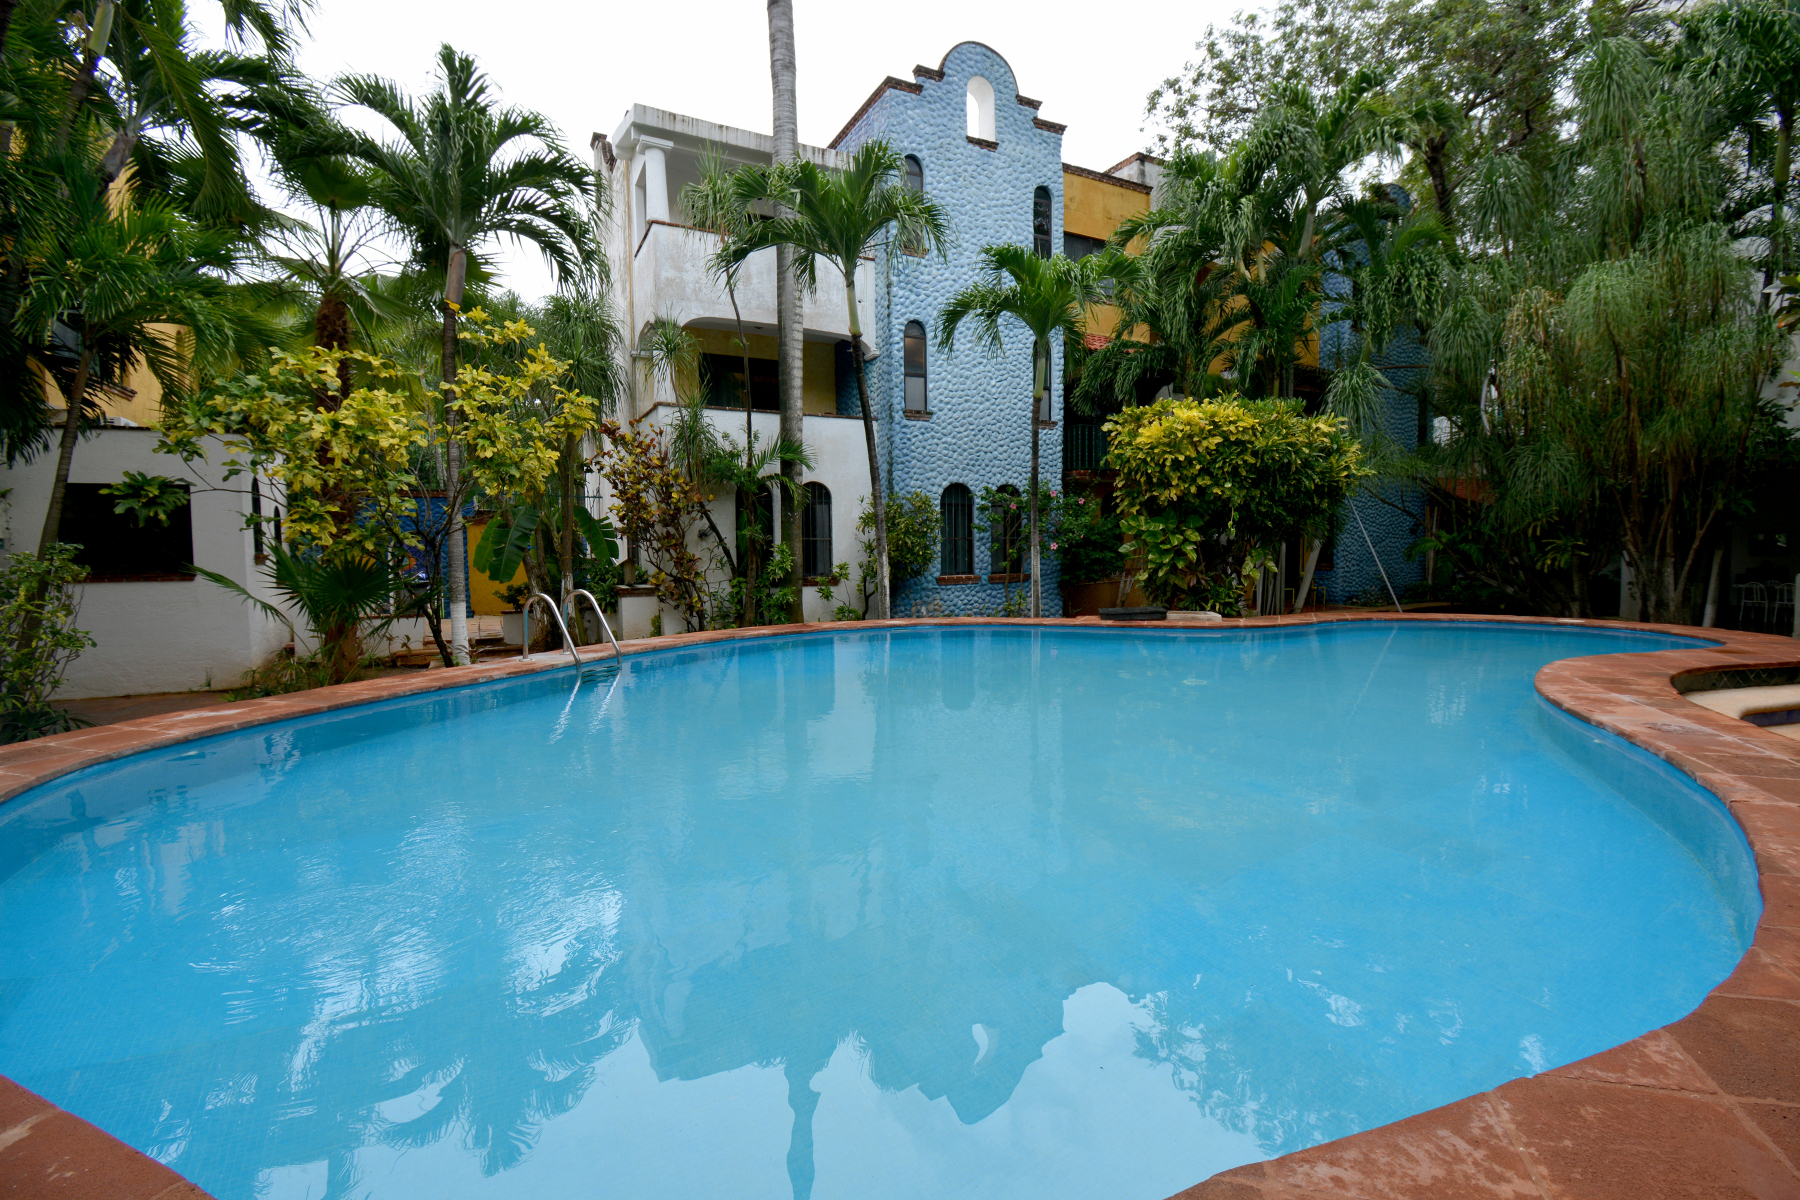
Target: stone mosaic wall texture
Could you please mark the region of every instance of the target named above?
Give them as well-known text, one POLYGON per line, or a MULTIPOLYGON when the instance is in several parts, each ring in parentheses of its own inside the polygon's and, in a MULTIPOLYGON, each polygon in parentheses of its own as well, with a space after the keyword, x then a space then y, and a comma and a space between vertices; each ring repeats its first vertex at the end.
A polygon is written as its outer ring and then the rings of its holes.
MULTIPOLYGON (((944 259, 884 251, 875 311, 884 353, 868 364, 871 401, 881 431, 884 481, 892 492, 921 491, 936 500, 950 483, 963 483, 978 497, 983 487, 1010 484, 1023 488, 1029 477, 1031 422, 1031 340, 1020 324, 1005 330, 999 355, 979 344, 969 326, 959 332, 954 352, 946 353, 936 343, 938 314, 956 292, 977 279, 977 257, 985 245, 1007 242, 1030 245, 1033 194, 1040 185, 1051 192, 1053 248, 1062 251, 1061 133, 1034 125, 1035 109, 1017 102, 1015 78, 1003 57, 984 45, 965 41, 946 54, 939 79, 929 72, 914 75, 918 92, 887 88, 836 146, 847 153, 876 138, 921 161, 926 192, 948 210, 954 241, 944 259), (911 419, 903 413, 902 341, 905 324, 916 319, 928 330, 928 419, 911 419), (996 133, 992 148, 972 141, 967 134, 967 84, 977 75, 993 85, 996 133)), ((940 587, 936 567, 895 590, 895 617, 919 615, 984 615, 1000 611, 1006 588, 985 582, 991 571, 988 535, 975 531, 974 565, 983 583, 940 587)), ((1052 400, 1057 426, 1040 431, 1040 479, 1061 486, 1061 397, 1052 400)), ((1043 615, 1061 616, 1056 562, 1044 547, 1043 615)), ((1060 346, 1054 369, 1060 376, 1060 346)))
MULTIPOLYGON (((1408 562, 1405 551, 1424 531, 1424 496, 1418 489, 1389 485, 1372 495, 1367 489, 1353 497, 1340 512, 1335 540, 1333 570, 1316 572, 1315 583, 1325 587, 1330 604, 1370 601, 1389 604, 1388 584, 1404 601, 1407 589, 1423 580, 1423 561, 1408 562)), ((1407 450, 1418 447, 1418 401, 1414 392, 1425 383, 1428 351, 1409 330, 1374 356, 1374 363, 1395 387, 1381 390, 1381 431, 1407 450)), ((1354 361, 1360 352, 1360 339, 1346 319, 1324 325, 1320 337, 1320 366, 1328 371, 1354 361)), ((1326 305, 1349 294, 1350 280, 1342 274, 1328 273, 1325 278, 1326 305)))

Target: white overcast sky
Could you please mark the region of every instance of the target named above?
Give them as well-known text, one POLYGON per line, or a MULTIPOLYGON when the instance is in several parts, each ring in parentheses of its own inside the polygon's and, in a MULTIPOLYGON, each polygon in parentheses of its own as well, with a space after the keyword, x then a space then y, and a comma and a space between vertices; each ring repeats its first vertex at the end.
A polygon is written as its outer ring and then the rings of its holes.
MULTIPOLYGON (((477 57, 506 101, 544 112, 561 128, 572 148, 585 158, 592 132, 612 133, 630 103, 643 103, 765 133, 772 125, 766 6, 757 0, 687 0, 677 3, 594 4, 557 0, 317 0, 302 64, 313 77, 329 78, 349 70, 384 75, 412 91, 426 90, 435 48, 445 41, 477 57)), ((950 46, 965 40, 984 41, 1008 59, 1022 93, 1043 101, 1042 117, 1066 125, 1063 160, 1100 170, 1148 145, 1143 112, 1147 91, 1183 66, 1208 22, 1219 23, 1256 0, 1141 0, 1119 7, 992 0, 906 0, 902 3, 850 3, 843 0, 794 0, 801 140, 821 145, 830 140, 885 75, 910 79, 914 63, 936 66, 950 46)), ((549 276, 532 253, 506 254, 508 284, 526 297, 549 290, 549 276)), ((202 2, 190 11, 215 22, 216 7, 202 2)))

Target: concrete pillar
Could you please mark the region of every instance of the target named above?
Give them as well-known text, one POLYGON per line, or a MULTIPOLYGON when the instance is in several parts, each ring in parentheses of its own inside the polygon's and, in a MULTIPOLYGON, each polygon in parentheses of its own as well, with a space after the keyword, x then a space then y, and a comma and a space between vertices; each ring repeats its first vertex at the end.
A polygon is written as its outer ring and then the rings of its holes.
POLYGON ((645 207, 644 214, 646 221, 670 221, 670 212, 665 151, 673 148, 673 142, 650 137, 639 137, 638 142, 638 155, 642 162, 642 184, 645 207))

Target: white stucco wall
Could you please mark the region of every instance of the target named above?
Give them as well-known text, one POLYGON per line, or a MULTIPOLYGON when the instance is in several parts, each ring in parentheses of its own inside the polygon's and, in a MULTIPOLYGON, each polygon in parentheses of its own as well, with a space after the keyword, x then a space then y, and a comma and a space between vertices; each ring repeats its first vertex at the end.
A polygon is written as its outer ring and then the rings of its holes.
MULTIPOLYGON (((869 495, 867 455, 861 419, 811 413, 804 418, 804 438, 816 465, 804 474, 803 482, 820 482, 830 490, 832 498, 832 561, 850 563, 850 585, 835 588, 833 601, 822 601, 816 588, 805 588, 802 608, 807 621, 831 620, 834 607, 843 602, 857 603, 852 593, 863 556, 855 523, 869 495)), ((688 543, 702 561, 713 564, 708 573, 709 586, 719 586, 730 577, 709 531, 704 537, 705 523, 699 522, 688 543)), ((735 542, 735 499, 729 492, 713 498, 710 507, 721 534, 735 542)), ((708 409, 708 421, 741 442, 744 428, 742 410, 708 409)), ((764 444, 778 433, 778 414, 758 412, 752 415, 753 428, 764 444)), ((663 427, 676 415, 672 406, 659 406, 645 420, 663 427)), ((680 617, 672 609, 662 609, 663 631, 673 633, 683 629, 680 617)), ((602 488, 603 502, 610 507, 610 490, 602 488)))
MULTIPOLYGON (((635 333, 653 316, 668 316, 683 326, 696 321, 735 321, 729 295, 708 268, 708 260, 718 249, 719 236, 710 232, 673 225, 651 225, 631 260, 633 302, 639 319, 635 333)), ((829 264, 820 263, 815 291, 801 293, 801 319, 804 330, 834 339, 850 337, 842 274, 829 264)), ((737 287, 737 299, 743 322, 756 332, 771 331, 776 327, 775 252, 762 251, 745 261, 737 287)), ((873 345, 874 315, 871 299, 875 284, 874 263, 862 259, 857 272, 858 306, 866 341, 873 345)))
MULTIPOLYGON (((220 586, 199 578, 190 581, 93 583, 82 586, 77 626, 89 632, 99 644, 74 660, 56 697, 68 699, 228 687, 237 684, 245 671, 266 660, 290 639, 287 629, 220 586)), ((196 563, 264 593, 253 560, 253 535, 242 523, 249 499, 236 489, 248 486, 243 475, 225 485, 221 470, 201 461, 189 468, 173 457, 152 453, 159 435, 152 429, 105 428, 82 440, 75 452, 70 477, 71 483, 114 484, 129 470, 187 479, 192 485, 193 546, 196 563)), ((10 468, 0 468, 0 485, 12 489, 4 501, 5 549, 35 549, 49 498, 55 463, 53 450, 10 468)))

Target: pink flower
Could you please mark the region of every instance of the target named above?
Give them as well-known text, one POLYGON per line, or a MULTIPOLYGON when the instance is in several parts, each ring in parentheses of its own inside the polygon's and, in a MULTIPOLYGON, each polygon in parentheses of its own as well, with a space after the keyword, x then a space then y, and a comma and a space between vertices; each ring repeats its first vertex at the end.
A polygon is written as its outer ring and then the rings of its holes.
POLYGON ((1050 544, 1050 548, 1055 551, 1058 547, 1057 543, 1053 541, 1050 544))

